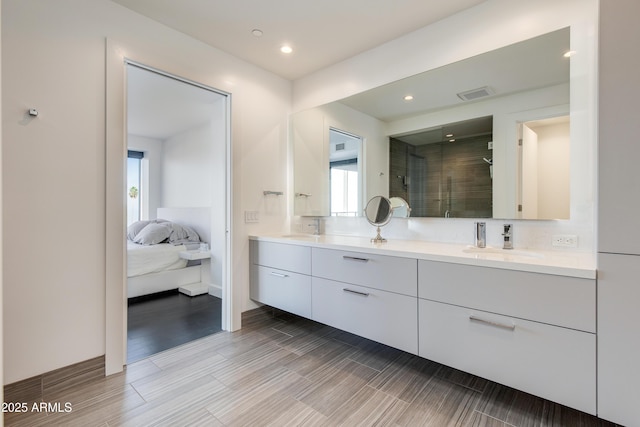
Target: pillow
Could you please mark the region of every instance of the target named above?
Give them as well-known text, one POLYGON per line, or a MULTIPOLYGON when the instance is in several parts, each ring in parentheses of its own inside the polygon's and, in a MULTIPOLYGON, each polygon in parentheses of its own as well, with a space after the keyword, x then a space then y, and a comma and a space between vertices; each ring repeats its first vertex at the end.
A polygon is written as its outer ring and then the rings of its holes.
POLYGON ((172 231, 169 237, 169 242, 175 245, 181 244, 189 242, 200 242, 200 238, 197 232, 190 227, 189 226, 172 223, 171 227, 172 231))
POLYGON ((137 221, 128 226, 127 231, 127 239, 133 241, 138 233, 145 227, 153 221, 145 220, 140 220, 142 221, 137 221))
POLYGON ((152 245, 161 243, 169 238, 171 231, 171 223, 167 222, 158 223, 152 222, 143 228, 136 236, 132 242, 144 245, 152 245))

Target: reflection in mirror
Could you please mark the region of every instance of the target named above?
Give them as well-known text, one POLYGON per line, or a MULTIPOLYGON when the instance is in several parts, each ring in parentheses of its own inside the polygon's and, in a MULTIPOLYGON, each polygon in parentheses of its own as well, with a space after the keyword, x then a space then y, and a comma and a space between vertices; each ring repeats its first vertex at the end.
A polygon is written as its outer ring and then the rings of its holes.
POLYGON ((390 201, 392 210, 392 216, 398 218, 409 218, 411 214, 411 209, 407 201, 400 197, 390 197, 390 201))
MULTIPOLYGON (((359 178, 365 183, 360 199, 364 201, 376 194, 403 196, 413 208, 412 216, 469 216, 481 218, 534 219, 518 212, 520 175, 517 124, 539 118, 531 115, 534 110, 556 109, 558 114, 570 114, 570 58, 562 55, 570 50, 569 27, 546 34, 400 80, 327 104, 294 114, 292 120, 296 132, 292 133, 294 152, 294 191, 314 195, 305 199, 297 198, 294 213, 298 215, 330 215, 328 169, 328 128, 332 126, 362 135, 367 145, 359 166, 367 173, 359 178), (482 178, 473 179, 491 187, 491 203, 477 200, 454 199, 454 178, 449 192, 446 178, 437 184, 440 194, 422 202, 400 190, 394 193, 390 188, 396 184, 409 187, 413 177, 406 172, 388 175, 390 160, 389 139, 433 129, 447 123, 463 122, 473 118, 493 116, 493 136, 485 142, 493 141, 493 149, 473 159, 482 178), (407 93, 414 96, 410 103, 404 99, 407 93), (323 160, 324 171, 317 170, 323 160)), ((410 161, 421 159, 409 156, 410 161)))
POLYGON ((361 164, 362 138, 330 127, 329 134, 330 202, 330 216, 357 216, 361 210, 360 205, 361 196, 360 192, 361 186, 361 164))
POLYGON ((492 156, 493 116, 488 116, 439 126, 414 133, 390 138, 390 166, 389 189, 391 197, 402 197, 412 206, 412 217, 441 217, 486 218, 492 217, 492 181, 491 172, 492 156))
POLYGON ((519 123, 518 130, 520 143, 519 147, 520 151, 519 160, 520 177, 518 198, 519 202, 518 210, 522 219, 569 219, 570 203, 570 128, 569 115, 519 123))
POLYGON ((369 200, 365 208, 365 215, 369 223, 377 227, 377 236, 371 239, 372 242, 379 243, 386 242, 386 239, 382 238, 380 232, 380 227, 386 225, 391 220, 392 214, 392 206, 390 200, 382 196, 375 196, 369 200))

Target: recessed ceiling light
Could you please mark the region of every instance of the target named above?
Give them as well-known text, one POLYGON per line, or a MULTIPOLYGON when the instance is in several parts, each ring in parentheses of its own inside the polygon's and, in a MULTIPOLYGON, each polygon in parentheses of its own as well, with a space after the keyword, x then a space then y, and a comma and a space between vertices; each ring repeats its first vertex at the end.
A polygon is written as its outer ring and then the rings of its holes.
POLYGON ((453 137, 453 133, 450 133, 445 135, 446 138, 450 138, 453 137))
POLYGON ((455 139, 449 139, 449 141, 450 143, 455 142, 455 139))
POLYGON ((411 95, 407 95, 402 98, 406 101, 411 101, 415 98, 411 95))
POLYGON ((570 50, 563 54, 563 57, 568 58, 569 58, 575 54, 576 52, 577 51, 570 50))
POLYGON ((253 29, 251 32, 253 36, 257 37, 261 37, 263 35, 263 31, 259 29, 253 29))
POLYGON ((280 51, 283 53, 288 54, 292 53, 293 49, 289 46, 287 45, 283 45, 282 47, 281 45, 280 51))

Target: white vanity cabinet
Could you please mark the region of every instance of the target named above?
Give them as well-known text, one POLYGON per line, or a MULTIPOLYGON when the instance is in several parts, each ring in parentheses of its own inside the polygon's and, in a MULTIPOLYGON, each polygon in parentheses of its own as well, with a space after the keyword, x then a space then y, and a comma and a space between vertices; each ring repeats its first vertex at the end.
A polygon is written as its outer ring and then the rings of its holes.
POLYGON ((307 318, 311 318, 311 248, 303 246, 266 242, 250 241, 251 270, 250 275, 250 298, 261 303, 287 311, 307 318))
POLYGON ((596 389, 595 280, 420 260, 418 277, 419 301, 419 356, 424 357, 592 414, 596 414, 596 389))
POLYGON ((314 320, 402 350, 414 354, 418 354, 417 283, 417 259, 412 259, 319 248, 312 248, 312 312, 314 320))
MULTIPOLYGON (((255 300, 420 356, 591 414, 596 414, 596 291, 595 269, 589 258, 584 259, 585 267, 567 267, 567 255, 555 259, 553 253, 544 254, 546 265, 535 259, 506 257, 503 262, 475 257, 450 246, 418 242, 373 246, 369 240, 334 235, 294 240, 267 238, 251 241, 251 298, 255 300)), ((613 382, 605 384, 608 390, 615 390, 616 375, 613 382)), ((608 362, 622 359, 611 353, 608 362)))

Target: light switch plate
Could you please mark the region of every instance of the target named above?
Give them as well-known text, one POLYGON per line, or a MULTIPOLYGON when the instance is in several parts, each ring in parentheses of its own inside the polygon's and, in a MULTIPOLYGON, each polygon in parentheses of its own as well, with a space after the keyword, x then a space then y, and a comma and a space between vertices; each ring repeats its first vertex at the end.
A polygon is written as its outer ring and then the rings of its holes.
POLYGON ((257 211, 245 211, 245 223, 258 223, 259 221, 259 212, 257 211))

